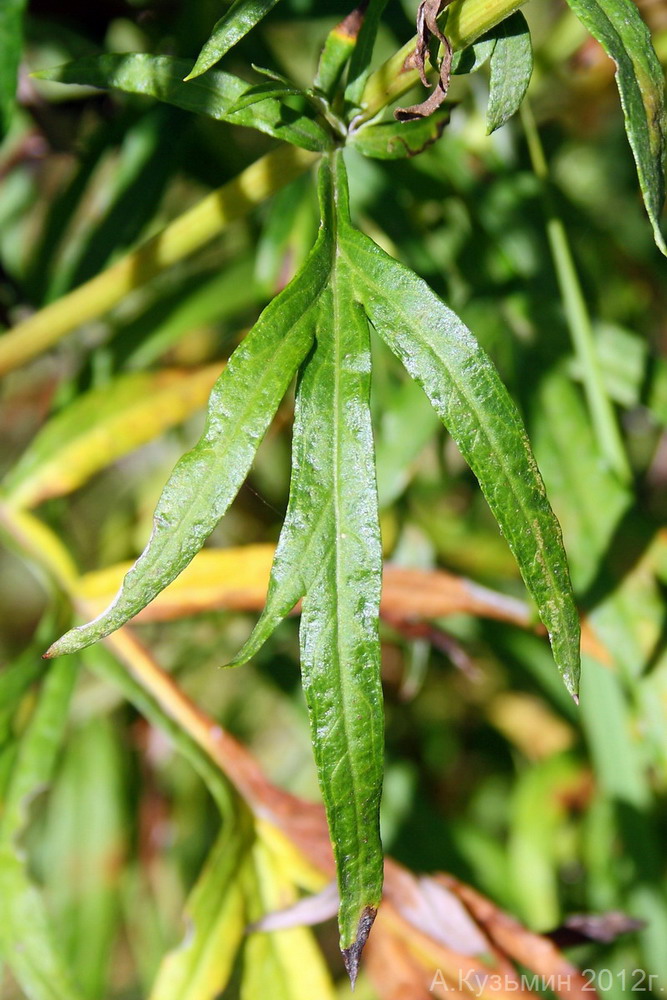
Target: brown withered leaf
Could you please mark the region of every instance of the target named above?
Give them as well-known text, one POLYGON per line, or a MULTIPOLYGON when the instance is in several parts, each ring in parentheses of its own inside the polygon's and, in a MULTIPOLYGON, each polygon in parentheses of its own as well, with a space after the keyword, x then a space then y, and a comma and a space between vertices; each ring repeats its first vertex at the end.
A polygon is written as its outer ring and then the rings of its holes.
POLYGON ((446 98, 449 89, 452 55, 451 43, 442 32, 437 22, 437 16, 451 0, 421 0, 417 14, 417 45, 415 53, 414 62, 424 86, 429 86, 425 68, 425 63, 429 50, 429 43, 432 36, 436 37, 443 47, 443 53, 437 82, 432 92, 422 103, 404 108, 397 108, 394 112, 395 120, 405 122, 430 116, 440 107, 446 98))
POLYGON ((578 969, 568 961, 551 940, 546 937, 527 930, 513 917, 497 907, 489 900, 472 888, 450 875, 440 874, 437 879, 460 898, 480 927, 484 929, 492 943, 509 958, 530 970, 544 982, 550 983, 552 991, 566 1000, 584 1000, 597 995, 592 991, 590 981, 583 977, 578 969))

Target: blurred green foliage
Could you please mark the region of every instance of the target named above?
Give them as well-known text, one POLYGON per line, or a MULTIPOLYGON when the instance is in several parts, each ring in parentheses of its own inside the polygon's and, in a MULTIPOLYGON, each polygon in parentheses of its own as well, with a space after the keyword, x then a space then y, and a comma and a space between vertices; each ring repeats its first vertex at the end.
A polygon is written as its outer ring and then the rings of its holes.
MULTIPOLYGON (((386 621, 382 632, 387 745, 383 824, 385 850, 414 871, 444 869, 472 884, 535 931, 550 932, 572 914, 623 911, 644 925, 613 940, 579 943, 570 954, 580 968, 611 971, 599 991, 620 999, 645 971, 656 993, 667 987, 667 811, 667 695, 665 518, 667 387, 664 264, 645 218, 613 80, 613 65, 570 13, 549 0, 526 6, 536 62, 529 96, 553 181, 549 208, 518 117, 486 136, 487 71, 452 78, 452 119, 438 142, 415 158, 379 163, 348 151, 352 210, 360 229, 417 272, 455 309, 489 352, 522 412, 565 539, 577 601, 608 657, 584 657, 580 709, 561 687, 544 637, 512 625, 463 613, 444 618, 419 637, 404 622, 386 621), (592 321, 595 349, 632 472, 626 482, 611 469, 593 428, 547 236, 547 211, 565 227, 592 321)), ((34 791, 51 781, 14 827, 3 810, 0 851, 29 856, 28 873, 12 860, 0 892, 25 880, 24 942, 0 932, 7 972, 0 997, 147 997, 164 954, 182 939, 185 902, 219 836, 220 807, 229 850, 250 883, 261 869, 238 838, 245 816, 225 784, 216 794, 195 751, 175 752, 180 736, 133 691, 106 650, 86 650, 76 679, 64 660, 42 680, 39 655, 68 622, 59 590, 3 514, 0 584, 0 791, 5 802, 26 810, 18 784, 22 774, 34 791), (14 954, 42 921, 53 929, 53 953, 39 955, 41 984, 29 988, 14 954), (48 743, 39 766, 19 763, 43 737, 48 743), (46 718, 50 705, 64 730, 60 745, 46 718)), ((31 80, 27 73, 90 53, 143 51, 195 59, 221 10, 212 0, 68 2, 57 11, 37 1, 26 12, 19 102, 0 152, 0 321, 6 329, 95 274, 275 146, 267 136, 134 97, 31 80)), ((89 392, 110 392, 122 378, 164 367, 195 370, 226 358, 265 305, 298 269, 314 239, 319 222, 312 178, 300 177, 216 239, 35 360, 4 377, 0 414, 2 473, 9 473, 44 422, 89 392)), ((466 465, 396 360, 376 338, 372 398, 385 559, 426 569, 439 566, 516 598, 524 593, 514 562, 466 465)), ((232 658, 254 623, 248 612, 211 611, 171 622, 135 626, 141 641, 186 694, 252 751, 273 783, 310 799, 318 795, 299 683, 297 623, 288 619, 250 665, 224 675, 215 668, 232 658)), ((134 559, 144 545, 158 493, 175 461, 202 430, 196 411, 66 495, 43 500, 38 518, 60 538, 81 573, 134 559)), ((247 77, 253 62, 310 85, 326 34, 346 11, 335 0, 284 0, 226 57, 229 70, 247 77)), ((287 402, 259 451, 249 480, 210 540, 215 547, 275 542, 287 501, 291 416, 287 402)), ((384 14, 373 64, 389 57, 414 31, 415 3, 394 1, 384 14)), ((667 28, 659 8, 645 5, 658 53, 667 58, 667 28)), ((318 936, 336 979, 342 975, 330 922, 318 936)), ((223 996, 259 997, 267 982, 242 987, 237 967, 223 996)))

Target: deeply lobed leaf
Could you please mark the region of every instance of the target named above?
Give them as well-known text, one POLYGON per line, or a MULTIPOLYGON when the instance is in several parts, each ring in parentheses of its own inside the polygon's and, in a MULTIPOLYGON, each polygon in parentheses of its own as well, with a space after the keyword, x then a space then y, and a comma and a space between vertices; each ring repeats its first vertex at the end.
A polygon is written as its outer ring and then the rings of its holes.
POLYGON ((153 532, 145 552, 127 576, 116 602, 93 623, 71 631, 50 649, 49 656, 83 647, 112 631, 139 611, 187 565, 227 508, 245 476, 258 443, 297 366, 302 365, 297 389, 290 502, 274 562, 266 609, 236 663, 249 659, 298 600, 302 599, 301 643, 303 679, 319 776, 333 842, 339 878, 341 943, 352 979, 380 899, 382 882, 382 857, 378 821, 382 766, 382 717, 378 629, 381 559, 369 400, 370 366, 368 319, 422 386, 477 476, 549 630, 557 664, 571 693, 577 693, 579 624, 573 601, 559 527, 551 510, 519 416, 490 360, 460 321, 414 273, 392 259, 350 224, 344 158, 338 153, 324 159, 319 178, 322 221, 319 238, 302 271, 271 304, 236 353, 213 391, 206 431, 198 446, 177 465, 157 508, 153 532))

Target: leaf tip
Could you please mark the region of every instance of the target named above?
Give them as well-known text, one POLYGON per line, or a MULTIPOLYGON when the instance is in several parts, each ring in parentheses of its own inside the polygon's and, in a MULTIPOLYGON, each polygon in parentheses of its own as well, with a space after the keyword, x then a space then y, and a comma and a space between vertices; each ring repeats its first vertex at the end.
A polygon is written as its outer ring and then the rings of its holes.
POLYGON ((350 947, 342 949, 342 954, 347 973, 350 979, 351 988, 354 989, 358 973, 361 955, 377 913, 377 908, 372 906, 366 906, 363 910, 358 923, 356 938, 350 947))
POLYGON ((69 651, 63 647, 63 642, 70 633, 67 633, 52 644, 42 655, 42 659, 53 659, 64 653, 69 651))

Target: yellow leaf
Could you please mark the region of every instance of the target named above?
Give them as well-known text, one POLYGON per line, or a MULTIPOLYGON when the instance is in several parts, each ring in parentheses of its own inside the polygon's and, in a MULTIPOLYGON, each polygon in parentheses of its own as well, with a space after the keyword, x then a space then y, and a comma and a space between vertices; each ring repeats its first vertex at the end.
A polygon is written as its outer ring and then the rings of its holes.
MULTIPOLYGON (((269 575, 274 553, 274 545, 265 544, 226 549, 205 549, 199 552, 185 570, 136 617, 136 621, 161 621, 216 608, 239 610, 261 609, 265 601, 269 575)), ((76 596, 85 603, 86 613, 97 614, 111 602, 132 563, 123 563, 81 577, 76 588, 76 596)))
MULTIPOLYGON (((335 1000, 336 995, 321 952, 310 929, 303 927, 266 932, 251 932, 247 940, 240 1000, 256 1000, 261 997, 270 997, 274 1000, 335 1000)), ((289 907, 299 898, 293 884, 275 863, 275 856, 259 839, 252 848, 254 866, 255 888, 258 911, 254 914, 255 920, 269 912, 289 907)))
POLYGON ((222 365, 218 363, 195 371, 177 369, 124 375, 107 386, 86 393, 52 418, 37 435, 4 485, 10 502, 17 507, 31 507, 50 497, 66 494, 81 485, 94 474, 183 420, 192 413, 204 406, 213 385, 220 373, 222 365))

